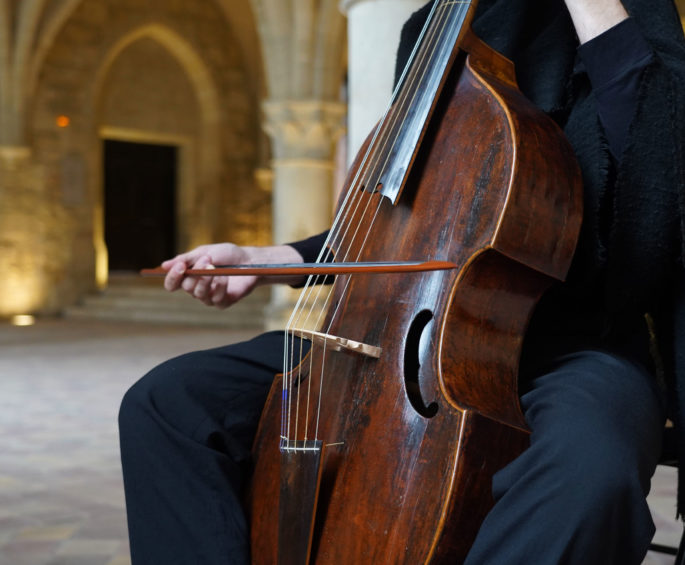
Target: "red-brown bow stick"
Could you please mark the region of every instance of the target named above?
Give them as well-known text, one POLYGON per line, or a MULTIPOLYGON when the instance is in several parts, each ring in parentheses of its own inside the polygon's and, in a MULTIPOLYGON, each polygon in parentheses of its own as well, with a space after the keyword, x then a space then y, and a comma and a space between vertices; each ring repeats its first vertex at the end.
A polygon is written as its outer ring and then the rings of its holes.
MULTIPOLYGON (((427 262, 394 262, 338 263, 268 264, 246 265, 229 265, 198 269, 189 269, 182 273, 186 276, 252 276, 265 275, 269 276, 316 275, 332 275, 372 273, 376 274, 385 273, 400 273, 448 270, 456 268, 454 263, 442 261, 429 261, 427 262)), ((142 276, 164 276, 169 272, 160 267, 140 270, 142 276)))

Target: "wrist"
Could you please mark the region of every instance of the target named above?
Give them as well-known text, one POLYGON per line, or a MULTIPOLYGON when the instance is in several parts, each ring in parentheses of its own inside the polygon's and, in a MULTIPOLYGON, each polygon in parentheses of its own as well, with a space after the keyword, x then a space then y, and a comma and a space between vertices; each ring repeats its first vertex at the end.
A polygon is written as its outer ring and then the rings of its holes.
MULTIPOLYGON (((242 248, 246 252, 247 259, 246 264, 294 264, 303 263, 303 258, 294 248, 288 245, 278 245, 274 246, 252 247, 247 246, 242 248)), ((256 278, 256 285, 259 286, 267 284, 281 283, 295 285, 302 283, 302 276, 287 277, 279 276, 276 277, 263 275, 256 278)))
POLYGON ((602 1, 594 0, 565 0, 577 34, 581 44, 585 43, 605 32, 627 18, 628 14, 620 0, 606 0, 602 1))
POLYGON ((275 264, 298 263, 302 263, 304 258, 292 247, 288 245, 277 245, 275 246, 244 246, 243 249, 246 254, 246 264, 275 264))

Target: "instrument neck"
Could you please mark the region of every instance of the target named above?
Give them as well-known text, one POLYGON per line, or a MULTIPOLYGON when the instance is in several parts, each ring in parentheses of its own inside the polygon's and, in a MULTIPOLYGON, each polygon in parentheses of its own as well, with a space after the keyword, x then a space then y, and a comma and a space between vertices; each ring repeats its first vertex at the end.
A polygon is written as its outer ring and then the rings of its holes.
POLYGON ((438 0, 434 5, 418 42, 401 77, 392 98, 390 106, 380 125, 380 134, 377 138, 380 150, 385 154, 383 159, 373 159, 382 166, 382 171, 370 174, 374 182, 365 183, 364 187, 367 192, 379 191, 395 204, 402 190, 447 75, 447 71, 454 62, 462 41, 469 29, 478 0, 438 0))

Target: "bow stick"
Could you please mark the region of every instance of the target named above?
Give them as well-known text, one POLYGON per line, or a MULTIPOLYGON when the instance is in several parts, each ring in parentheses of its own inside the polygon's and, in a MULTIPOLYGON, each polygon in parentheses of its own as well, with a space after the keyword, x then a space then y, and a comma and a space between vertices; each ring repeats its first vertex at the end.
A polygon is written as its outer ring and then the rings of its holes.
MULTIPOLYGON (((420 272, 455 269, 457 264, 443 261, 429 261, 427 262, 371 262, 311 263, 279 264, 231 265, 216 266, 202 269, 188 269, 183 273, 187 276, 240 276, 263 275, 273 276, 312 275, 332 275, 366 273, 397 273, 420 272)), ((169 272, 160 267, 140 270, 142 276, 164 276, 169 272)))

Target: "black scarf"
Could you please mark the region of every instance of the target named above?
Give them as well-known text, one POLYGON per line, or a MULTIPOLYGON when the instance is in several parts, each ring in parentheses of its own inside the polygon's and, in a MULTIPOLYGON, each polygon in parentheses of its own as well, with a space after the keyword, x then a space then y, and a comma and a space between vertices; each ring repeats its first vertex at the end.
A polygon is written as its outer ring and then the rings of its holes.
MULTIPOLYGON (((622 0, 656 54, 654 60, 642 74, 637 111, 631 121, 628 141, 617 164, 613 161, 601 125, 587 75, 576 57, 577 37, 563 0, 480 0, 472 28, 481 39, 514 62, 520 91, 561 125, 576 154, 583 172, 585 212, 581 236, 568 280, 556 296, 557 300, 578 300, 618 317, 652 315, 655 319, 664 364, 670 377, 671 413, 679 430, 679 459, 685 464, 685 355, 685 277, 682 273, 685 220, 685 42, 673 0, 622 0)), ((432 2, 414 14, 404 27, 398 56, 398 69, 402 68, 431 8, 432 2)), ((678 510, 682 516, 685 509, 685 469, 680 470, 678 510)))

